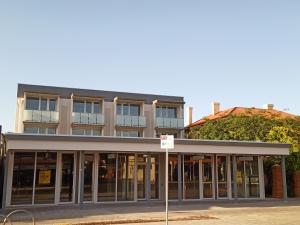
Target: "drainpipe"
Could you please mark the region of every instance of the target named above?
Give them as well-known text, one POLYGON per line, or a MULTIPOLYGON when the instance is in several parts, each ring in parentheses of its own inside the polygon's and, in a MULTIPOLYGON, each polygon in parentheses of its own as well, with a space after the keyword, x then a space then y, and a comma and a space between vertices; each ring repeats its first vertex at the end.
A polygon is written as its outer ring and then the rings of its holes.
POLYGON ((287 196, 287 188, 286 179, 286 175, 285 160, 286 156, 282 156, 281 159, 281 163, 282 175, 283 191, 283 200, 286 201, 287 201, 288 197, 287 196))

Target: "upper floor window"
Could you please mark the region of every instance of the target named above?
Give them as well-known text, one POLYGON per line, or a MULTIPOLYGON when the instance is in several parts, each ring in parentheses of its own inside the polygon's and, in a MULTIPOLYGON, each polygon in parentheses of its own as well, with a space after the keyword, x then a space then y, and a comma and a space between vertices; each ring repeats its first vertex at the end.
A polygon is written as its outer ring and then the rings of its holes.
POLYGON ((101 136, 101 129, 96 129, 80 128, 73 128, 72 131, 72 135, 79 135, 94 136, 101 136))
POLYGON ((158 106, 157 106, 156 109, 156 117, 171 118, 177 118, 177 108, 175 107, 158 106))
POLYGON ((33 134, 56 134, 56 128, 48 127, 39 127, 29 126, 25 126, 24 129, 24 133, 33 134))
POLYGON ((117 130, 116 132, 116 136, 127 137, 141 137, 141 132, 137 130, 117 130))
POLYGON ((101 113, 102 109, 102 106, 100 102, 92 101, 74 100, 73 103, 73 112, 84 113, 101 113))
POLYGON ((117 115, 121 115, 136 116, 140 116, 140 105, 136 104, 119 104, 121 103, 117 104, 117 115))
POLYGON ((28 110, 33 110, 50 111, 56 111, 56 99, 51 98, 37 97, 27 97, 26 100, 26 104, 25 109, 28 110))

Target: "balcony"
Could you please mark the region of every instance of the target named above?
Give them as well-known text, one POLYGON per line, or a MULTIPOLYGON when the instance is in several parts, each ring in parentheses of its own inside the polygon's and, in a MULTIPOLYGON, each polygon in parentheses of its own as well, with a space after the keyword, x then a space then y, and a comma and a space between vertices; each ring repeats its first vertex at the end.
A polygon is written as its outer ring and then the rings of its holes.
POLYGON ((142 116, 135 116, 121 115, 117 115, 116 118, 116 126, 127 127, 146 127, 146 118, 142 116))
POLYGON ((72 122, 76 124, 96 125, 104 125, 104 115, 99 113, 85 113, 73 112, 72 115, 72 122))
POLYGON ((51 111, 33 110, 24 110, 23 121, 24 122, 32 122, 49 123, 58 123, 59 121, 59 113, 56 111, 51 111))
POLYGON ((156 120, 156 128, 164 128, 179 129, 183 129, 184 127, 184 119, 182 118, 169 118, 157 117, 156 120))

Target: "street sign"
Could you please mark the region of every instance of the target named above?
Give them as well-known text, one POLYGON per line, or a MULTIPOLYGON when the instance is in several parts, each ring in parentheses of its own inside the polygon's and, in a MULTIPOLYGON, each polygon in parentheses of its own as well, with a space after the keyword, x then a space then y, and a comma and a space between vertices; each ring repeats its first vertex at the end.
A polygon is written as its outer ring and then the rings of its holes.
POLYGON ((161 144, 161 149, 174 149, 174 136, 172 135, 162 135, 160 136, 161 144))
POLYGON ((168 169, 169 165, 168 154, 168 149, 174 149, 174 136, 172 135, 162 135, 160 136, 161 144, 161 149, 165 149, 166 150, 165 167, 165 188, 166 212, 166 225, 168 225, 168 181, 168 169))

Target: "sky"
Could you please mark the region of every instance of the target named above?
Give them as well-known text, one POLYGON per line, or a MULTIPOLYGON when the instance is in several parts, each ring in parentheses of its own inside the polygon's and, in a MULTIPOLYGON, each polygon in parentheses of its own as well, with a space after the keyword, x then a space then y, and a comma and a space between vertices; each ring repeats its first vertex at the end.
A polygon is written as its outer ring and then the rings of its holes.
POLYGON ((22 83, 105 90, 183 96, 187 106, 193 106, 193 121, 211 113, 211 102, 216 101, 221 102, 221 110, 234 106, 259 107, 272 102, 276 109, 283 110, 295 114, 300 114, 300 1, 256 0, 211 0, 207 1, 197 0, 168 1, 164 0, 139 0, 79 1, 73 0, 27 1, 1 0, 0 6, 0 122, 5 132, 14 131, 17 84, 22 83))

